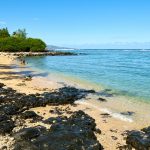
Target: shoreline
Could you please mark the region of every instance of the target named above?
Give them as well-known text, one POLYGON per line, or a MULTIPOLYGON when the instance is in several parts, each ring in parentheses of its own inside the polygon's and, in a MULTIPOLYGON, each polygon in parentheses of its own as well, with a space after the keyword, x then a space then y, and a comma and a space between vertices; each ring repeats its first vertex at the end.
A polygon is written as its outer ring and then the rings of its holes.
MULTIPOLYGON (((108 90, 111 90, 109 94, 109 91, 107 92, 107 88, 102 86, 98 86, 88 81, 80 79, 76 77, 73 77, 69 75, 65 75, 60 73, 54 72, 55 73, 51 72, 46 74, 48 75, 45 77, 43 77, 43 80, 48 82, 49 80, 57 82, 62 85, 65 86, 66 85, 72 86, 77 88, 90 89, 88 90, 92 89, 96 91, 98 93, 87 98, 90 99, 84 103, 86 104, 82 103, 85 101, 80 102, 83 104, 81 105, 87 105, 87 103, 93 108, 92 104, 93 105, 97 107, 97 110, 99 110, 102 112, 108 112, 112 114, 115 118, 124 121, 135 122, 139 128, 145 127, 146 126, 150 124, 149 117, 150 111, 149 106, 150 108, 150 103, 144 100, 137 99, 137 97, 133 97, 122 95, 112 94, 116 91, 109 89, 108 90), (107 100, 107 102, 105 103, 100 102, 97 98, 101 97, 107 100), (132 115, 128 115, 128 112, 132 112, 132 115)), ((45 71, 43 71, 27 64, 27 66, 29 66, 29 69, 34 70, 34 71, 43 74, 41 73, 45 73, 45 71)))
POLYGON ((0 55, 4 56, 8 56, 8 55, 13 57, 14 56, 19 57, 17 58, 23 57, 27 57, 28 55, 28 57, 32 56, 36 57, 34 56, 73 56, 71 55, 75 56, 78 54, 71 52, 54 51, 47 51, 45 52, 0 52, 0 55))
MULTIPOLYGON (((16 56, 9 55, 5 54, 5 56, 1 54, 0 57, 0 82, 4 83, 8 87, 10 87, 20 92, 26 93, 29 94, 36 93, 49 92, 59 88, 63 87, 63 85, 54 80, 52 80, 48 81, 43 78, 37 77, 32 77, 34 78, 30 81, 24 81, 24 78, 23 73, 25 73, 25 71, 31 71, 25 66, 24 66, 17 64, 16 63, 15 58, 16 60, 16 56), (45 82, 43 85, 44 80, 48 83, 45 86, 45 82)), ((97 128, 101 129, 102 133, 103 134, 96 134, 96 136, 98 140, 104 147, 104 149, 109 150, 117 149, 115 148, 117 147, 125 144, 124 136, 121 135, 127 130, 133 130, 138 129, 138 130, 142 127, 133 122, 128 122, 116 119, 110 115, 112 117, 107 117, 102 115, 104 112, 100 110, 97 110, 91 106, 90 107, 90 102, 88 106, 84 103, 80 103, 80 102, 81 101, 77 102, 77 107, 76 107, 69 105, 69 107, 73 112, 78 110, 82 110, 96 120, 97 128), (115 129, 115 132, 111 132, 114 131, 115 129)), ((30 109, 41 114, 45 113, 44 118, 48 118, 49 110, 55 107, 53 106, 45 106, 47 107, 36 108, 30 109)), ((64 108, 68 107, 68 105, 66 106, 57 106, 60 107, 64 107, 64 108)), ((90 94, 88 98, 86 99, 91 98, 90 94)))

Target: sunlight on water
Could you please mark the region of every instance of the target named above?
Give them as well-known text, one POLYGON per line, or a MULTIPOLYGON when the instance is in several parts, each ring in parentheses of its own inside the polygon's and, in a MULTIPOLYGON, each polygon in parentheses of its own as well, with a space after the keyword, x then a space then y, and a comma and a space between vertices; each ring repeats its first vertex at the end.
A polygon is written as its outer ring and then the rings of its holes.
POLYGON ((84 81, 98 88, 99 87, 110 89, 114 92, 115 95, 122 95, 126 96, 135 97, 139 99, 149 101, 150 99, 149 89, 150 89, 150 51, 134 50, 76 50, 75 52, 79 53, 83 53, 83 55, 73 56, 62 56, 64 57, 57 56, 49 57, 51 56, 41 57, 31 57, 27 58, 29 65, 33 67, 41 70, 44 72, 52 73, 61 74, 73 80, 80 81, 78 82, 84 81))

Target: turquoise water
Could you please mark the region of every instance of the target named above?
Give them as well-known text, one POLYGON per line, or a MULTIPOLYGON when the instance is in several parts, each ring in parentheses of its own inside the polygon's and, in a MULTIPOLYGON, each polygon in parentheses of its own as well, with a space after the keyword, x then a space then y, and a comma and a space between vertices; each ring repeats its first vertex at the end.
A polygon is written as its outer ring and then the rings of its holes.
POLYGON ((112 89, 114 91, 119 95, 125 95, 138 98, 143 100, 150 101, 150 51, 148 50, 96 50, 90 50, 84 49, 86 50, 76 50, 72 51, 80 54, 77 56, 55 56, 33 57, 28 57, 27 60, 30 66, 41 70, 47 73, 55 72, 56 73, 61 73, 69 76, 74 77, 92 82, 98 86, 102 86, 106 88, 112 89))

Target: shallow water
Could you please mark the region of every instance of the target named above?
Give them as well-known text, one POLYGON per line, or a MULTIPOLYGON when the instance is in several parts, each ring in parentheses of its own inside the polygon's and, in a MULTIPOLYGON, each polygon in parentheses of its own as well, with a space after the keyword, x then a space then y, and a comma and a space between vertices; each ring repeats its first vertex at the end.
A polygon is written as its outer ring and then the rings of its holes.
POLYGON ((43 76, 44 85, 48 86, 48 81, 54 80, 56 82, 63 85, 68 85, 75 86, 78 88, 82 88, 95 89, 97 92, 97 94, 91 96, 84 101, 80 101, 76 102, 82 104, 87 105, 102 112, 111 114, 114 118, 128 122, 134 124, 134 123, 140 127, 147 126, 150 122, 149 118, 150 112, 150 94, 149 96, 150 82, 150 51, 134 50, 78 50, 74 51, 80 55, 76 56, 52 56, 34 57, 30 57, 26 58, 27 62, 28 62, 27 66, 32 70, 31 73, 34 73, 34 76, 43 76), (99 96, 105 98, 108 102, 102 102, 98 101, 99 96), (133 112, 133 115, 122 115, 128 112, 133 112))
POLYGON ((44 73, 42 74, 46 76, 50 73, 55 73, 63 76, 69 79, 75 80, 79 82, 83 81, 88 83, 96 87, 102 87, 107 89, 111 89, 113 91, 107 93, 113 93, 116 97, 116 95, 120 96, 120 95, 134 98, 139 101, 143 100, 150 103, 150 51, 148 50, 91 50, 84 49, 86 50, 76 50, 72 51, 80 54, 77 56, 53 56, 35 57, 28 57, 27 60, 29 64, 28 65, 40 70, 44 73))

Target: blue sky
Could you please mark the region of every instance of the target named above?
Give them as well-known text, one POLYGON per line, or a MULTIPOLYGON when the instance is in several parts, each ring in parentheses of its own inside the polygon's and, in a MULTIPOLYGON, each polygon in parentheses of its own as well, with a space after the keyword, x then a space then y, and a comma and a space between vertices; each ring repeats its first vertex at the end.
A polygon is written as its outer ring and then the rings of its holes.
POLYGON ((83 48, 146 48, 150 48, 150 0, 1 0, 0 5, 0 27, 6 27, 12 32, 19 28, 26 28, 29 37, 37 37, 42 39, 48 44, 64 46, 83 48))

